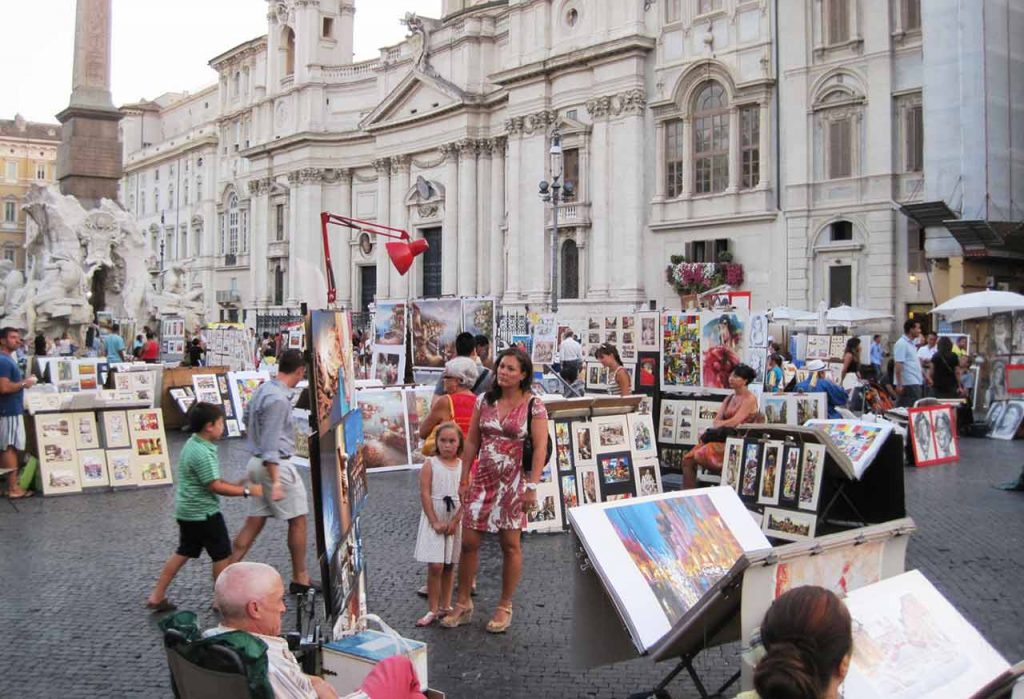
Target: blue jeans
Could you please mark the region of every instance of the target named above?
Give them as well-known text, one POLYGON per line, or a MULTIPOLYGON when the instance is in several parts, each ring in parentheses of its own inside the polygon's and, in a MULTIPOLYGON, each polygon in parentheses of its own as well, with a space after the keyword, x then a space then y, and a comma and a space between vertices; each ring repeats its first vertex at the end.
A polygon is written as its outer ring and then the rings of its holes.
POLYGON ((899 399, 898 407, 913 407, 914 403, 924 397, 924 389, 923 385, 906 385, 902 387, 899 399))

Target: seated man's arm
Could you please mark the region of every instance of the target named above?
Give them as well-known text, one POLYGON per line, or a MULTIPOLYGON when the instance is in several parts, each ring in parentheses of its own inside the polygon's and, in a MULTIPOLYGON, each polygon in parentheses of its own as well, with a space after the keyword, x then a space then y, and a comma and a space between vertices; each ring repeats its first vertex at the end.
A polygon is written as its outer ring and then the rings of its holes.
POLYGON ((339 696, 333 688, 321 677, 310 675, 309 677, 316 692, 317 699, 338 699, 339 696))

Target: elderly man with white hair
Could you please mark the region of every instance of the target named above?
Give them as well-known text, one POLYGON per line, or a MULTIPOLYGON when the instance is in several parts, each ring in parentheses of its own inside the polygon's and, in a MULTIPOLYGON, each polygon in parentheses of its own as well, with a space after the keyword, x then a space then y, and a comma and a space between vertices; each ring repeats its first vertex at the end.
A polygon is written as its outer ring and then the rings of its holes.
POLYGON ((286 640, 280 636, 282 617, 286 610, 284 584, 277 570, 266 564, 254 562, 239 562, 228 566, 217 579, 215 586, 215 601, 222 617, 222 624, 209 630, 203 635, 210 636, 236 630, 248 632, 267 644, 268 677, 276 699, 337 699, 338 695, 322 678, 305 674, 289 648, 286 640))

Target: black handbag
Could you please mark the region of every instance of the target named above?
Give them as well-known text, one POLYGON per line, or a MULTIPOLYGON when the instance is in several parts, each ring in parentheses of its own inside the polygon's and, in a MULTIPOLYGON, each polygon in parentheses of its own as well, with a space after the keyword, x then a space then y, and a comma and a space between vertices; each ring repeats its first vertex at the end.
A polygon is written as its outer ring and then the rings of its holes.
MULTIPOLYGON (((524 472, 529 473, 532 471, 532 466, 534 451, 531 429, 532 423, 532 405, 536 398, 531 398, 528 404, 526 427, 526 436, 524 440, 522 465, 524 472)), ((550 434, 548 433, 545 463, 550 461, 553 451, 553 445, 550 434)))

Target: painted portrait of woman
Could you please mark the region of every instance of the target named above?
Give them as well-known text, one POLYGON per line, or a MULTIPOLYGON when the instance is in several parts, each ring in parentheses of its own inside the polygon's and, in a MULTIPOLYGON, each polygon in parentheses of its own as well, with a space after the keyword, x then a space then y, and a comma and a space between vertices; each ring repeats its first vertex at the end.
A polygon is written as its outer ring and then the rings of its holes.
POLYGON ((710 322, 703 325, 702 360, 703 386, 721 388, 728 387, 728 379, 734 368, 741 363, 739 352, 742 344, 743 323, 734 313, 724 313, 719 315, 710 322))

